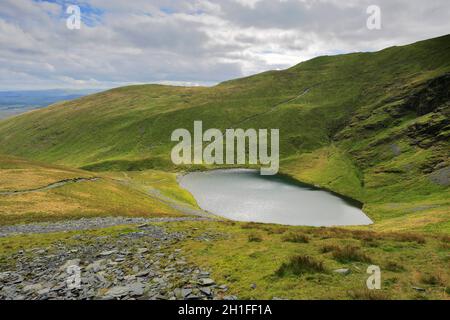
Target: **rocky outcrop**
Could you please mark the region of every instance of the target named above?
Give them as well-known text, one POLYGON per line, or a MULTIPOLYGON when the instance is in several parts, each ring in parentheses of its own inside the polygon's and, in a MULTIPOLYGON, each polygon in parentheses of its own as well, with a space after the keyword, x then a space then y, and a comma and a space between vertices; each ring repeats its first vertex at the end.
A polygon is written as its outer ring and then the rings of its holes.
POLYGON ((413 110, 420 116, 436 111, 438 108, 447 103, 450 102, 450 74, 445 74, 445 75, 438 77, 427 82, 423 88, 416 93, 409 97, 407 101, 404 106, 409 110, 413 110))
POLYGON ((444 167, 446 168, 442 168, 435 171, 429 176, 430 180, 435 183, 442 186, 449 186, 450 184, 450 167, 444 167))

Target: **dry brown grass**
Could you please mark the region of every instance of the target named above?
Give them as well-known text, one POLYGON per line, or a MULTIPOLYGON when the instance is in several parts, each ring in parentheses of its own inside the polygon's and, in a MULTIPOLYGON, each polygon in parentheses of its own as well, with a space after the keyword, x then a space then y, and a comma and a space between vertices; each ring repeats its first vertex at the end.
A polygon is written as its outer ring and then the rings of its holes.
POLYGON ((262 242, 262 237, 260 235, 253 233, 248 236, 248 241, 251 242, 262 242))
POLYGON ((402 272, 406 269, 403 266, 398 263, 394 261, 390 261, 385 264, 383 269, 388 271, 395 272, 402 272))
POLYGON ((339 249, 339 246, 335 245, 326 245, 322 247, 320 251, 322 252, 320 253, 327 253, 332 252, 339 249))
POLYGON ((354 290, 348 291, 348 295, 349 295, 351 299, 356 300, 367 300, 365 301, 372 300, 389 300, 390 298, 388 294, 382 291, 378 290, 361 289, 358 289, 354 290))
POLYGON ((392 240, 402 242, 415 242, 419 244, 426 244, 426 239, 423 235, 415 233, 407 232, 378 232, 363 230, 354 230, 338 228, 318 228, 310 231, 312 233, 324 239, 334 238, 345 239, 351 238, 356 240, 360 240, 366 242, 370 242, 378 240, 380 241, 387 240, 392 240))
POLYGON ((426 240, 424 236, 418 234, 408 233, 388 233, 387 236, 389 239, 402 242, 415 242, 419 244, 425 244, 426 240))
POLYGON ((0 224, 4 225, 9 224, 26 223, 40 221, 48 221, 86 217, 103 216, 141 216, 145 217, 158 216, 180 216, 181 213, 161 202, 149 197, 142 193, 133 190, 112 181, 103 180, 97 181, 76 183, 66 185, 60 188, 45 191, 13 195, 0 195, 0 224))
POLYGON ((264 228, 264 225, 252 222, 250 222, 242 224, 241 228, 244 229, 260 229, 264 228))
POLYGON ((291 233, 283 237, 283 241, 287 242, 298 243, 309 243, 310 239, 308 236, 301 233, 291 233))
POLYGON ((375 248, 380 246, 380 242, 376 240, 370 239, 366 240, 362 240, 362 245, 365 247, 375 248))
POLYGON ((364 253, 363 253, 359 247, 352 246, 346 245, 348 246, 341 247, 337 246, 332 248, 332 255, 334 259, 342 263, 355 261, 360 262, 372 263, 372 259, 364 253))
POLYGON ((93 177, 92 173, 81 170, 50 165, 7 156, 0 156, 0 191, 4 191, 27 190, 41 187, 63 180, 77 178, 86 178, 93 177))
POLYGON ((428 273, 422 274, 420 276, 420 281, 421 283, 433 286, 441 286, 445 287, 448 285, 447 281, 447 277, 445 276, 443 272, 436 272, 432 273, 428 273))

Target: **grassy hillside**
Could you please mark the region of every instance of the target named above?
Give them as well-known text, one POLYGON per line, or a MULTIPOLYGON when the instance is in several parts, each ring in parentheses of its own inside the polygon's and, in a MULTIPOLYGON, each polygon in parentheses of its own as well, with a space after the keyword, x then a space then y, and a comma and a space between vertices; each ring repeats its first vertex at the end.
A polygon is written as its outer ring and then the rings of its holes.
POLYGON ((271 299, 275 297, 289 299, 360 299, 364 300, 393 299, 449 299, 448 237, 425 236, 410 233, 354 231, 337 228, 322 228, 288 227, 263 224, 230 222, 205 224, 196 222, 181 222, 168 226, 174 230, 191 232, 192 237, 181 245, 193 262, 211 270, 218 280, 230 284, 230 291, 236 293, 241 299, 271 299), (382 290, 376 291, 366 290, 367 266, 374 264, 382 268, 382 290), (198 241, 198 236, 206 233, 216 240, 209 242, 198 241), (348 270, 347 276, 333 271, 344 268, 348 270))
MULTIPOLYGON (((330 228, 309 228, 233 222, 187 222, 157 223, 169 231, 183 232, 188 236, 159 251, 168 256, 181 249, 190 266, 198 266, 211 273, 212 278, 228 287, 226 294, 235 294, 241 299, 353 299, 374 300, 387 299, 448 300, 450 296, 449 283, 449 237, 403 233, 379 233, 330 228), (367 290, 366 281, 369 276, 366 272, 368 265, 377 264, 382 270, 382 290, 367 290), (337 274, 336 269, 346 269, 337 274)), ((35 252, 45 248, 47 255, 54 254, 63 247, 66 252, 82 247, 90 248, 98 245, 100 237, 111 243, 123 242, 126 235, 143 231, 135 226, 118 226, 107 229, 44 234, 14 235, 0 239, 0 268, 13 271, 18 262, 18 251, 22 250, 28 256, 37 259, 43 255, 35 252)), ((139 262, 150 264, 155 259, 153 255, 139 258, 139 262)), ((149 239, 144 238, 140 247, 152 246, 149 239)), ((125 272, 133 274, 132 268, 126 268, 125 272)))
POLYGON ((283 71, 272 71, 246 78, 226 82, 212 88, 193 88, 146 85, 120 88, 59 104, 0 122, 0 153, 95 171, 131 171, 151 169, 170 171, 180 170, 170 163, 170 136, 173 130, 179 128, 191 129, 195 120, 203 120, 204 128, 279 128, 281 137, 282 172, 301 180, 322 186, 365 202, 365 210, 378 225, 388 228, 408 228, 449 232, 449 137, 450 35, 402 47, 394 47, 375 53, 358 53, 338 56, 317 58, 283 71), (406 214, 410 218, 407 223, 402 219, 406 214))
MULTIPOLYGON (((137 183, 131 186, 112 176, 101 174, 95 174, 89 172, 35 162, 7 156, 0 156, 0 225, 40 221, 48 221, 97 216, 142 216, 146 217, 169 216, 179 216, 183 213, 155 197, 151 197, 142 186, 137 183), (61 181, 66 181, 67 183, 52 189, 44 189, 48 186, 61 181), (70 180, 81 178, 86 178, 87 180, 76 182, 70 180)), ((146 172, 147 183, 155 185, 159 190, 170 185, 176 191, 176 182, 175 175, 161 172, 146 172)))

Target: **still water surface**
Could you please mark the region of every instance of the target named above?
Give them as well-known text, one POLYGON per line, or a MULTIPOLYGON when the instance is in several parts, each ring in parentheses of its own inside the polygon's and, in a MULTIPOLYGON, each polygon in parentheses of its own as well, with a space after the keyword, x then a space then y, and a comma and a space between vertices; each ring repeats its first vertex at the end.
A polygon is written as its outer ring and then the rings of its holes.
POLYGON ((260 175, 258 170, 232 169, 190 173, 180 178, 180 185, 193 195, 201 208, 219 216, 238 221, 284 224, 285 225, 320 226, 335 226, 368 225, 373 223, 364 213, 361 209, 347 201, 331 193, 288 181, 288 180, 278 176, 269 177, 260 175))

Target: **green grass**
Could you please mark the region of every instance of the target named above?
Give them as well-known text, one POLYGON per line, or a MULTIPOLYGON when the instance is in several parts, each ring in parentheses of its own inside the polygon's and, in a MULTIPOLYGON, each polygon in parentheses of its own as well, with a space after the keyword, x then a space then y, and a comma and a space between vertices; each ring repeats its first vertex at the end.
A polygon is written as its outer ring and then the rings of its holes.
POLYGON ((449 299, 444 289, 449 286, 450 274, 448 268, 448 249, 444 245, 446 239, 414 233, 376 232, 335 228, 317 228, 295 227, 250 223, 226 222, 181 222, 164 226, 172 230, 187 232, 191 237, 179 244, 191 262, 195 263, 211 271, 215 280, 229 284, 230 291, 237 295, 242 299, 270 299, 274 297, 293 299, 362 299, 366 300, 379 299, 449 299), (369 276, 366 272, 369 265, 379 265, 382 273, 382 286, 380 291, 368 291, 365 283, 369 276), (309 237, 308 243, 288 242, 286 238, 293 234, 303 234, 309 237), (217 240, 207 242, 196 240, 197 236, 205 233, 217 236, 217 240), (352 272, 345 276, 332 271, 342 268, 349 268, 352 272), (413 287, 425 288, 425 293, 419 295, 413 287), (256 235, 259 241, 248 241, 256 235), (332 253, 341 250, 337 257, 332 253))
POLYGON ((332 254, 333 258, 342 263, 351 262, 355 261, 360 262, 372 263, 372 261, 370 257, 365 254, 361 252, 360 248, 358 247, 347 245, 348 246, 340 247, 336 247, 332 250, 332 254))
MULTIPOLYGON (((340 228, 309 228, 230 222, 182 222, 164 225, 168 228, 188 233, 188 237, 176 245, 183 248, 191 262, 211 270, 215 280, 230 285, 230 292, 244 299, 271 299, 275 297, 294 299, 449 299, 449 276, 450 193, 448 185, 435 183, 432 177, 438 166, 449 167, 449 131, 450 103, 448 96, 450 65, 450 35, 406 46, 390 48, 376 53, 359 53, 314 59, 282 71, 272 71, 223 83, 212 88, 194 88, 147 85, 118 88, 0 121, 0 155, 0 182, 0 191, 34 189, 65 179, 100 177, 99 181, 88 181, 42 192, 10 196, 0 195, 0 225, 101 216, 180 216, 180 212, 158 197, 192 208, 198 208, 195 198, 177 184, 177 173, 184 171, 214 169, 214 165, 175 167, 170 160, 172 130, 180 128, 192 129, 194 120, 203 120, 204 128, 279 128, 281 136, 281 173, 285 176, 333 191, 364 203, 363 209, 375 223, 371 226, 340 228), (380 265, 382 272, 382 291, 366 290, 367 268, 370 264, 380 265), (206 233, 216 235, 216 240, 207 242, 195 240, 206 233), (332 271, 341 268, 350 268, 351 274, 344 276, 332 271), (414 287, 425 288, 425 293, 415 292, 414 287)), ((0 265, 8 265, 10 256, 18 250, 46 246, 61 241, 70 244, 77 232, 55 234, 29 235, 0 238, 0 265)), ((81 241, 87 245, 99 235, 112 235, 132 229, 127 226, 84 232, 81 241)))
MULTIPOLYGON (((435 183, 430 178, 435 166, 443 161, 448 167, 449 131, 446 122, 449 116, 448 79, 444 76, 450 73, 450 35, 406 46, 389 48, 375 53, 360 53, 316 58, 283 71, 272 71, 241 79, 226 82, 210 88, 197 88, 145 85, 119 88, 23 114, 0 122, 0 153, 100 172, 153 170, 171 172, 195 169, 187 167, 175 167, 170 160, 170 152, 174 144, 169 141, 172 131, 179 128, 191 129, 195 120, 202 120, 205 128, 280 128, 281 172, 301 181, 317 185, 364 202, 364 209, 380 229, 387 230, 407 229, 449 233, 449 215, 448 186, 435 183), (429 125, 434 128, 432 133, 417 129, 429 125), (418 211, 425 202, 428 209, 418 211)), ((193 205, 194 200, 171 184, 161 189, 165 194, 193 205)))
MULTIPOLYGON (((181 231, 189 236, 175 244, 167 250, 181 249, 188 262, 193 263, 211 272, 211 277, 217 281, 228 285, 230 294, 235 294, 242 299, 271 299, 275 297, 293 299, 343 299, 368 300, 401 299, 449 299, 448 291, 450 276, 448 268, 448 248, 444 247, 448 239, 409 233, 407 237, 400 233, 377 233, 344 229, 293 227, 248 223, 226 222, 179 222, 175 223, 156 223, 172 231, 181 231), (372 261, 339 261, 334 258, 331 251, 322 250, 325 246, 342 248, 348 245, 358 247, 360 252, 370 257, 372 261), (382 274, 381 290, 372 291, 366 289, 366 281, 369 276, 366 272, 367 267, 372 264, 380 266, 382 274), (285 242, 285 237, 290 234, 306 234, 310 239, 308 243, 285 242), (372 238, 378 242, 378 246, 365 246, 363 239, 372 238), (340 268, 348 268, 352 271, 347 276, 332 272, 340 268), (202 241, 197 238, 205 233, 215 238, 210 241, 202 241), (424 293, 418 293, 413 287, 425 289, 424 293), (249 241, 257 233, 259 241, 249 241), (420 237, 426 240, 417 242, 420 237)), ((50 248, 56 244, 69 246, 73 244, 90 246, 98 237, 105 236, 115 237, 121 234, 138 231, 135 226, 118 226, 99 230, 12 236, 0 239, 0 266, 7 271, 15 265, 11 257, 20 250, 28 251, 37 248, 50 248)))
POLYGON ((112 178, 112 179, 120 181, 124 184, 145 192, 149 190, 156 190, 162 193, 163 195, 181 203, 187 204, 195 208, 198 208, 196 201, 189 192, 179 186, 177 179, 177 174, 173 173, 156 170, 146 170, 144 171, 120 172, 113 172, 105 173, 105 176, 112 178))
POLYGON ((308 243, 310 239, 309 238, 307 235, 300 233, 293 233, 286 235, 283 240, 287 242, 300 243, 308 243))
POLYGON ((309 256, 292 256, 288 262, 284 262, 276 272, 275 274, 279 277, 283 277, 287 275, 291 275, 298 276, 305 274, 312 273, 324 273, 325 269, 322 262, 315 260, 309 256))

